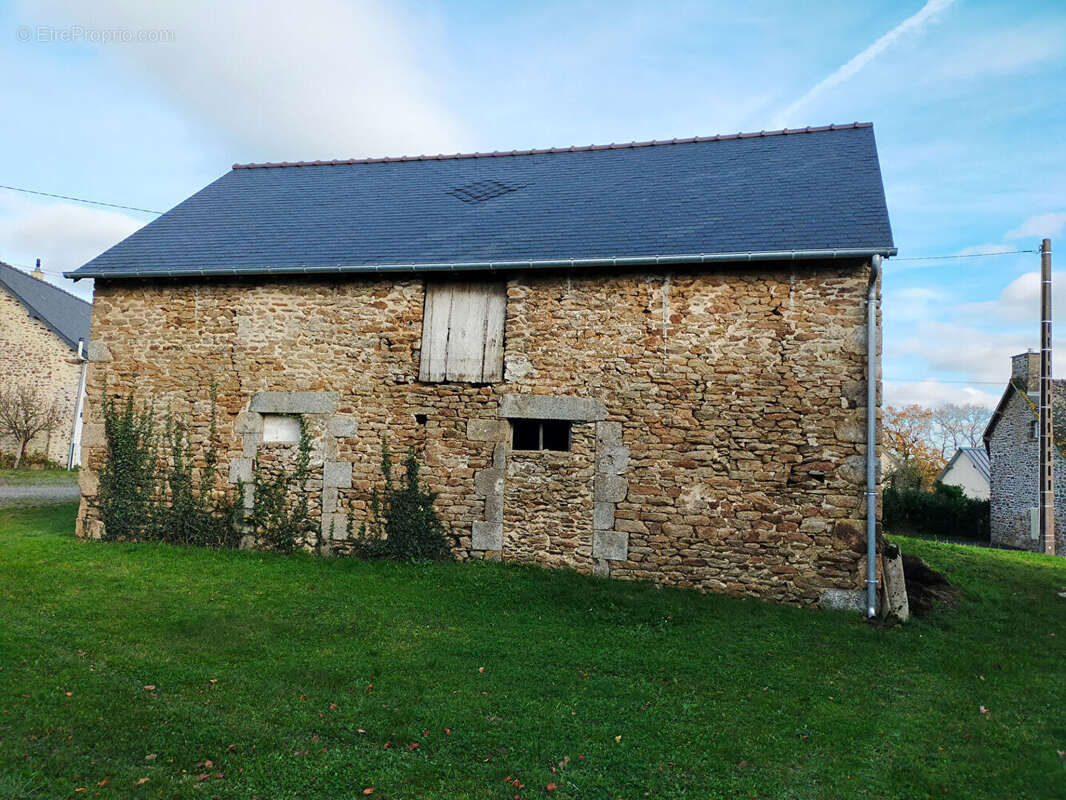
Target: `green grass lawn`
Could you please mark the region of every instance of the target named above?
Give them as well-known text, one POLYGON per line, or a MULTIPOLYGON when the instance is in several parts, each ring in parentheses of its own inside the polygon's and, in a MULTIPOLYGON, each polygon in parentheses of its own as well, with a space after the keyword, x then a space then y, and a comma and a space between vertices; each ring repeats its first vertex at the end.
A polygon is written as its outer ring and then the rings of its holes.
POLYGON ((35 484, 64 485, 72 485, 78 483, 78 472, 61 469, 0 469, 0 486, 8 485, 15 486, 35 484))
POLYGON ((366 798, 452 798, 735 798, 1061 798, 1066 790, 1066 728, 1066 601, 1056 595, 1066 578, 1062 559, 901 539, 961 587, 960 605, 902 627, 882 629, 845 615, 496 564, 401 565, 140 545, 76 542, 72 536, 73 504, 0 511, 0 798, 366 798))

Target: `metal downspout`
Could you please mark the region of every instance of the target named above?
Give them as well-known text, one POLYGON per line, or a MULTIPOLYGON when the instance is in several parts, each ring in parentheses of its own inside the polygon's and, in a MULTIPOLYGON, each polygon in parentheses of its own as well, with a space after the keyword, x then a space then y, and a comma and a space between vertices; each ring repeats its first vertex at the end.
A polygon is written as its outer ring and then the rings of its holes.
POLYGON ((80 434, 80 421, 84 403, 88 360, 85 350, 85 343, 83 339, 79 339, 78 344, 77 356, 81 363, 80 374, 69 447, 67 470, 72 470, 75 465, 75 453, 79 450, 80 434))
POLYGON ((866 442, 866 492, 867 574, 866 578, 867 594, 867 618, 874 618, 877 613, 876 540, 877 483, 876 466, 876 409, 878 378, 877 344, 878 340, 877 319, 877 288, 881 270, 882 257, 874 254, 871 259, 871 272, 867 295, 867 365, 866 442))

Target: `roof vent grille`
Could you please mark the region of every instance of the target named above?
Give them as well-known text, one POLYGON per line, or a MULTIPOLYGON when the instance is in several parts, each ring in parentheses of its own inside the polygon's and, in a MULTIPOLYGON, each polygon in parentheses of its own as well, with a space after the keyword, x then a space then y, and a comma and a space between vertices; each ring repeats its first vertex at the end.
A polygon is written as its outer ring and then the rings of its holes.
POLYGON ((499 197, 505 194, 517 191, 527 184, 511 185, 492 180, 482 180, 453 189, 445 193, 468 203, 478 203, 499 197))

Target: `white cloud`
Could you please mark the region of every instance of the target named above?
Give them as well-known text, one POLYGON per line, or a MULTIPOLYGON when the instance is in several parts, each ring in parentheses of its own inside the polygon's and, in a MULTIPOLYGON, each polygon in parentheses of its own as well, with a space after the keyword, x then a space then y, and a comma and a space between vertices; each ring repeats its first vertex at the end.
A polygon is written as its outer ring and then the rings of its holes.
POLYGON ((1052 212, 1038 215, 1026 219, 1020 226, 1007 232, 1004 238, 1011 239, 1034 237, 1039 238, 1047 238, 1059 235, 1066 226, 1066 213, 1060 212, 1052 212))
MULTIPOLYGON (((1040 319, 1040 274, 1035 271, 1023 274, 1009 283, 1001 292, 996 300, 959 306, 959 310, 972 317, 988 322, 1031 323, 1035 331, 1040 319)), ((1066 272, 1054 271, 1052 275, 1052 318, 1062 320, 1066 318, 1066 272)))
POLYGON ((853 58, 818 83, 797 100, 780 112, 776 117, 778 125, 796 125, 794 118, 799 110, 828 91, 845 82, 887 50, 904 36, 916 34, 927 25, 935 20, 938 15, 952 5, 955 0, 929 0, 920 10, 883 35, 853 58))
POLYGON ((913 404, 928 407, 935 407, 949 403, 961 405, 974 404, 992 408, 999 402, 1000 395, 969 386, 944 384, 934 378, 917 382, 885 382, 883 388, 885 406, 905 406, 913 404))
POLYGON ((1030 333, 1007 330, 990 331, 975 327, 928 320, 918 325, 913 336, 905 339, 899 349, 899 354, 910 356, 926 363, 925 373, 962 375, 976 383, 989 382, 996 384, 1007 381, 1010 368, 1010 357, 1038 344, 1038 326, 1034 324, 1030 333))
POLYGON ((74 285, 56 273, 75 269, 143 226, 144 222, 115 211, 91 208, 61 202, 44 204, 18 199, 5 198, 0 204, 0 240, 3 244, 0 260, 26 267, 32 266, 37 258, 41 259, 49 281, 84 296, 89 293, 91 284, 83 282, 74 285))
POLYGON ((95 53, 128 62, 170 102, 240 146, 243 160, 292 160, 457 151, 464 139, 461 127, 440 101, 441 88, 419 63, 420 45, 411 35, 419 31, 418 19, 406 18, 398 8, 378 0, 301 0, 242 0, 220 3, 203 0, 163 3, 134 0, 102 0, 89 4, 51 0, 26 0, 25 16, 43 24, 77 24, 89 29, 173 30, 173 42, 99 45, 95 53))

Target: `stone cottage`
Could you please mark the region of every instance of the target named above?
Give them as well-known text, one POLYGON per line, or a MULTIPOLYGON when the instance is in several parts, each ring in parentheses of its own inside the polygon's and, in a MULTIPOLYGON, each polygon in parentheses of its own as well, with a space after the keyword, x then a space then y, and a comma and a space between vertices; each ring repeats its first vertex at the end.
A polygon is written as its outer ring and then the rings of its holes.
MULTIPOLYGON (((995 544, 1043 552, 1040 536, 1039 511, 1039 435, 1040 353, 1027 352, 1012 357, 1011 379, 983 435, 991 466, 990 499, 991 541, 995 544)), ((1061 450, 1066 443, 1066 380, 1052 380, 1052 416, 1054 440, 1055 553, 1066 556, 1066 461, 1061 450)))
MULTIPOLYGON (((100 392, 133 392, 191 415, 204 435, 209 380, 217 386, 230 481, 248 480, 255 465, 291 453, 302 416, 315 435, 313 500, 324 531, 343 551, 348 520, 363 521, 384 435, 395 453, 416 448, 459 557, 505 559, 803 604, 862 597, 865 563, 865 406, 868 376, 879 382, 878 364, 866 364, 867 302, 872 258, 895 254, 871 125, 852 124, 801 130, 562 149, 234 166, 232 171, 72 274, 96 280, 82 492, 93 495, 101 456, 100 392)), ((85 501, 86 536, 100 531, 85 501)))
MULTIPOLYGON (((0 375, 6 386, 25 386, 34 389, 45 401, 57 400, 62 412, 62 421, 53 431, 40 434, 29 442, 27 453, 44 455, 51 461, 67 467, 75 466, 80 459, 81 414, 85 387, 91 304, 43 280, 45 275, 38 269, 29 274, 0 261, 0 375)), ((11 454, 17 444, 8 437, 0 436, 0 450, 11 454)))

